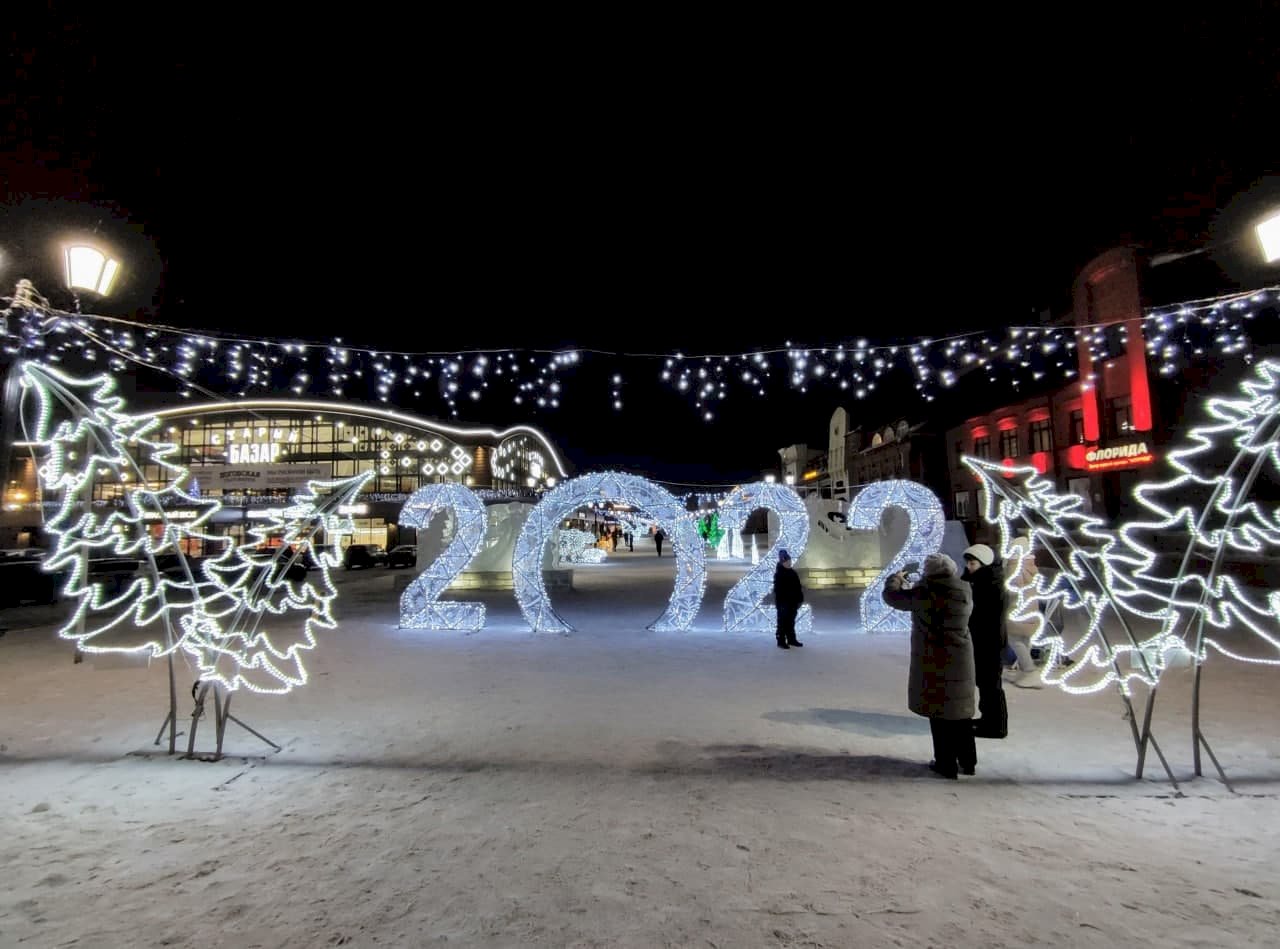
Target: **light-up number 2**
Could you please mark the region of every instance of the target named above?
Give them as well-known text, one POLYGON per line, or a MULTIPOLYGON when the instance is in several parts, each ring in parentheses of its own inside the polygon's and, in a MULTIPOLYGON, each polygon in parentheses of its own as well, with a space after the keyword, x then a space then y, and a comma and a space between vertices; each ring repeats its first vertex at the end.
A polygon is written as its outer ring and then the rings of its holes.
POLYGON ((472 491, 460 484, 444 483, 425 486, 415 491, 405 503, 400 513, 399 524, 424 529, 437 513, 451 509, 457 522, 453 539, 440 556, 403 591, 400 603, 402 628, 479 630, 485 625, 485 605, 477 602, 439 602, 439 597, 480 551, 487 528, 487 518, 483 503, 472 491))
POLYGON ((851 503, 847 527, 852 529, 879 530, 883 512, 890 507, 900 508, 907 514, 910 524, 907 539, 901 550, 892 558, 861 596, 860 607, 863 632, 909 631, 912 614, 890 608, 884 603, 882 593, 886 580, 909 562, 923 562, 926 557, 941 550, 945 520, 940 502, 930 490, 914 482, 899 480, 872 483, 861 490, 851 503))
MULTIPOLYGON (((775 608, 762 606, 765 596, 772 592, 774 572, 777 566, 777 551, 786 548, 793 561, 798 561, 807 544, 809 529, 808 513, 802 501, 793 489, 785 485, 758 483, 734 489, 721 504, 721 510, 732 514, 725 519, 734 524, 744 521, 753 510, 764 508, 776 512, 780 523, 779 536, 765 557, 731 588, 724 602, 724 629, 729 631, 750 630, 772 630, 776 622, 775 608)), ((797 614, 796 631, 801 634, 811 631, 813 620, 811 607, 804 603, 797 614)))

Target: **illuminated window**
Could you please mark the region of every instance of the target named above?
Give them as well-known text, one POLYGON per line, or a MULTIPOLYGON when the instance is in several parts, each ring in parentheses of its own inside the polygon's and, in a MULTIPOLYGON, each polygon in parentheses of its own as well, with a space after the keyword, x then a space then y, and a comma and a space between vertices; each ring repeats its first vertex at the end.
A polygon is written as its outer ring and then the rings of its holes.
POLYGON ((1048 419, 1031 422, 1029 433, 1030 451, 1035 452, 1047 452, 1052 451, 1052 425, 1048 419))
POLYGON ((1019 454, 1019 442, 1017 428, 1011 428, 1000 432, 999 450, 1001 458, 1016 458, 1019 454))

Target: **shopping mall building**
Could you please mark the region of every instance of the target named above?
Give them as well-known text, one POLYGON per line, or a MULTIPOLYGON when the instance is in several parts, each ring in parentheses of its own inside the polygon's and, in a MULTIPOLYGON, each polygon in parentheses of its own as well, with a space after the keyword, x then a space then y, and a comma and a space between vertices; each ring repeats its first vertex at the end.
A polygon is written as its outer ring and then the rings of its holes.
MULTIPOLYGON (((397 517, 406 498, 423 485, 446 482, 465 483, 487 498, 537 495, 568 475, 557 448, 537 429, 522 425, 503 430, 455 426, 390 410, 328 401, 247 399, 170 407, 152 413, 161 421, 156 437, 179 445, 179 452, 171 460, 190 469, 189 493, 219 500, 222 505, 212 524, 212 533, 244 540, 253 523, 303 489, 308 481, 347 478, 366 471, 374 474, 352 508, 356 529, 351 543, 373 543, 388 547, 413 540, 397 528, 397 517)), ((9 476, 0 528, 0 548, 40 545, 41 499, 30 457, 15 463, 9 476)), ((121 502, 122 485, 103 483, 94 487, 95 504, 108 505, 121 502)), ((144 477, 158 487, 162 476, 159 465, 137 458, 144 477)))

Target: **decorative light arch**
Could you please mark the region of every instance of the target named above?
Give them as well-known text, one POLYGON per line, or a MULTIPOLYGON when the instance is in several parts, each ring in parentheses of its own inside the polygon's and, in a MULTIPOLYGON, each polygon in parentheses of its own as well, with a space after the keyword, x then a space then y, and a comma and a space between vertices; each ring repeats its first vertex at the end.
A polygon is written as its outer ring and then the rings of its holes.
POLYGON ((531 513, 516 542, 513 559, 514 592, 523 615, 535 632, 569 632, 574 629, 554 611, 542 577, 543 552, 564 519, 579 507, 593 501, 621 501, 649 513, 671 540, 676 566, 675 586, 666 610, 648 629, 658 631, 685 630, 691 625, 700 607, 706 584, 704 545, 682 504, 665 489, 639 476, 613 472, 605 472, 577 477, 546 493, 531 513))

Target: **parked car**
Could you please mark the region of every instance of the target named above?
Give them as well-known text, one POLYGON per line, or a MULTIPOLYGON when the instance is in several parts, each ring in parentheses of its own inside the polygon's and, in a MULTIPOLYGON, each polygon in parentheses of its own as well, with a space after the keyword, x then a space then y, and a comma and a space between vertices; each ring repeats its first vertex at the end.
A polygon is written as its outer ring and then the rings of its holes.
POLYGON ((387 564, 387 553, 380 545, 366 544, 353 544, 346 548, 343 560, 344 569, 349 570, 359 567, 372 567, 387 564))
POLYGON ((409 567, 416 567, 417 547, 408 545, 401 545, 391 550, 387 557, 387 564, 388 568, 409 567))
POLYGON ((34 601, 38 603, 53 603, 57 601, 68 576, 67 571, 46 572, 43 568, 43 561, 47 553, 44 549, 31 548, 27 549, 0 551, 0 606, 15 606, 24 601, 34 601))

